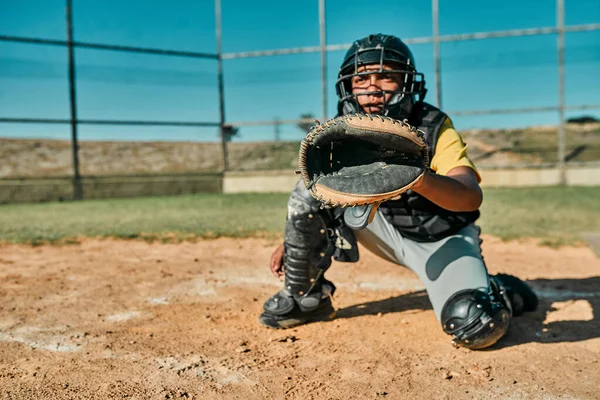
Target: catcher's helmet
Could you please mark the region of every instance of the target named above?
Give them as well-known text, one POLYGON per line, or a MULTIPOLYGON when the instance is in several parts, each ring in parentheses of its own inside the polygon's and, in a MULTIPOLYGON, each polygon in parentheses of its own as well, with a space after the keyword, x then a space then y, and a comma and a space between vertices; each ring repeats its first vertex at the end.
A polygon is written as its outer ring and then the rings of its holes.
POLYGON ((389 73, 398 73, 404 75, 398 91, 363 92, 359 95, 375 94, 385 96, 386 92, 393 94, 384 106, 382 114, 399 119, 408 118, 415 103, 424 99, 426 93, 424 77, 422 73, 417 72, 413 55, 408 46, 395 36, 380 34, 373 34, 354 42, 346 54, 340 68, 336 85, 336 91, 339 98, 338 103, 338 116, 362 111, 357 99, 357 95, 352 93, 352 77, 359 75, 377 74, 383 72, 383 64, 393 68, 384 72, 389 73), (379 64, 379 70, 358 73, 359 66, 379 64))

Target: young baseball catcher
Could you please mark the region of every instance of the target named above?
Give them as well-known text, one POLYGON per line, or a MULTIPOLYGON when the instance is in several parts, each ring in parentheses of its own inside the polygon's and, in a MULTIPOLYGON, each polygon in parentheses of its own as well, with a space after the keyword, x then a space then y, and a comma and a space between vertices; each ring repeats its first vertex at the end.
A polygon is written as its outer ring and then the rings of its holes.
POLYGON ((426 93, 424 75, 418 72, 410 49, 397 37, 379 34, 356 40, 344 57, 336 85, 338 100, 338 117, 313 127, 301 144, 299 159, 301 179, 290 196, 283 244, 274 251, 270 267, 275 276, 285 276, 285 287, 266 301, 258 321, 269 328, 288 328, 311 321, 331 319, 334 314, 331 299, 336 287, 323 276, 333 260, 352 263, 358 260, 357 242, 384 259, 411 268, 423 282, 436 316, 445 332, 453 337, 454 343, 472 349, 480 349, 492 345, 506 333, 511 317, 537 308, 537 297, 525 283, 515 277, 504 274, 489 276, 481 253, 479 228, 475 225, 482 200, 479 173, 465 152, 467 148, 446 113, 423 101, 426 93))

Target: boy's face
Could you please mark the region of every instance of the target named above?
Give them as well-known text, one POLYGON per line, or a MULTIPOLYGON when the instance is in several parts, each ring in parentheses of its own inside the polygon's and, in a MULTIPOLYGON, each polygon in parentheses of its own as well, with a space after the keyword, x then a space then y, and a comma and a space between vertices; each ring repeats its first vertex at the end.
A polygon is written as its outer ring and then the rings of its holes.
MULTIPOLYGON (((362 75, 352 76, 352 93, 356 95, 357 100, 359 104, 366 113, 373 114, 377 114, 382 113, 385 106, 393 94, 383 91, 398 91, 404 79, 402 73, 391 73, 379 72, 362 75), (367 92, 380 92, 378 93, 362 94, 367 92)), ((380 71, 380 64, 373 64, 371 65, 364 65, 358 68, 357 73, 366 73, 372 71, 380 71)), ((383 70, 393 70, 393 67, 383 64, 383 70)))

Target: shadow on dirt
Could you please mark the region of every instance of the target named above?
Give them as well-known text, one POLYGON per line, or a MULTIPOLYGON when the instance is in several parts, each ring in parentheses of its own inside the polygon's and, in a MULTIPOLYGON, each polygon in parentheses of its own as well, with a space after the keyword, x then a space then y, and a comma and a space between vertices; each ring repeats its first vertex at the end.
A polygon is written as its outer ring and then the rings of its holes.
MULTIPOLYGON (((600 276, 581 279, 537 279, 526 282, 533 288, 539 298, 539 305, 537 310, 513 319, 507 335, 496 345, 490 349, 493 350, 531 342, 545 343, 576 342, 600 337, 600 276), (545 322, 547 318, 553 312, 558 310, 552 304, 572 301, 586 301, 591 307, 591 315, 585 315, 583 320, 576 318, 582 315, 570 315, 574 320, 560 320, 545 322)), ((565 313, 569 314, 568 308, 565 313)))
MULTIPOLYGON (((574 342, 600 337, 600 276, 582 279, 538 279, 527 281, 539 298, 539 305, 537 310, 512 319, 510 328, 506 336, 488 350, 495 350, 531 342, 545 343, 574 342), (552 306, 557 302, 582 301, 588 302, 591 307, 591 315, 586 315, 584 320, 558 320, 550 322, 545 322, 549 313, 558 310, 552 306)), ((351 318, 367 315, 372 315, 401 312, 412 310, 431 310, 431 305, 425 291, 420 291, 376 301, 353 305, 337 311, 336 319, 351 318)))
POLYGON ((428 310, 432 308, 425 290, 413 292, 381 300, 358 304, 337 310, 336 315, 336 319, 352 318, 367 315, 372 315, 402 312, 412 310, 428 310))

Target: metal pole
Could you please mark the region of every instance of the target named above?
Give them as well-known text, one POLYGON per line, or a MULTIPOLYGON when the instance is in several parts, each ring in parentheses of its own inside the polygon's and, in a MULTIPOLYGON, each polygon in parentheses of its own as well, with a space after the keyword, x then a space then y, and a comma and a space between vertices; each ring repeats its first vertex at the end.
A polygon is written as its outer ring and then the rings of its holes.
POLYGON ((328 116, 327 109, 327 69, 326 28, 326 9, 325 0, 319 0, 319 15, 320 37, 321 68, 322 111, 322 120, 326 121, 328 116))
POLYGON ((274 127, 274 135, 275 133, 274 140, 277 142, 281 141, 280 140, 280 135, 281 131, 280 126, 281 126, 280 119, 277 117, 276 116, 274 127))
POLYGON ((221 5, 221 0, 215 0, 216 45, 217 49, 218 77, 219 104, 220 120, 220 132, 223 157, 223 170, 224 172, 228 170, 228 160, 227 143, 225 135, 225 130, 224 126, 225 122, 224 88, 223 75, 222 42, 222 28, 221 5))
POLYGON ((72 0, 66 0, 66 9, 68 48, 69 76, 70 108, 70 115, 72 150, 73 170, 73 196, 74 200, 83 200, 83 194, 79 169, 78 143, 77 124, 76 90, 75 75, 75 65, 74 56, 73 37, 72 14, 72 0))
POLYGON ((564 186, 567 182, 566 177, 566 169, 565 156, 566 152, 565 139, 566 134, 565 131, 565 75, 564 58, 565 37, 564 14, 564 0, 556 0, 557 22, 557 42, 558 64, 558 113, 559 117, 558 140, 558 153, 560 176, 560 183, 564 186))
POLYGON ((441 69, 440 45, 439 24, 439 0, 432 0, 432 18, 433 36, 434 58, 434 70, 436 93, 436 104, 438 108, 442 107, 441 69))

